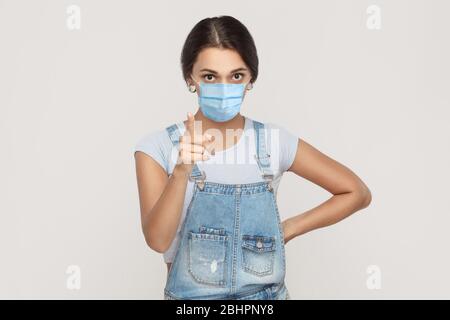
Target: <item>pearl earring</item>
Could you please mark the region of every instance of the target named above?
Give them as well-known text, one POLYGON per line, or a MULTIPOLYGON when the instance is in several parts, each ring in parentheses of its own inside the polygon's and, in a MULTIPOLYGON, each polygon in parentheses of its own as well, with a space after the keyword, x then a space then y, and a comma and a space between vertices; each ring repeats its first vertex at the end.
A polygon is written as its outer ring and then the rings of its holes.
POLYGON ((196 92, 196 88, 195 85, 189 85, 189 87, 188 87, 190 92, 192 93, 196 92))

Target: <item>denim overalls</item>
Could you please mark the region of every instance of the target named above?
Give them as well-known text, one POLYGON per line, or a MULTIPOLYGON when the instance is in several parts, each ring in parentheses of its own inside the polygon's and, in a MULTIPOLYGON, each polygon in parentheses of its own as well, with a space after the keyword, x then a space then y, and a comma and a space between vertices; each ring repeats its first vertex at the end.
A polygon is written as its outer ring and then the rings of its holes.
MULTIPOLYGON (((192 198, 188 206, 181 230, 180 242, 169 273, 164 291, 164 299, 170 300, 183 299, 228 299, 277 300, 290 299, 285 283, 285 260, 284 237, 276 201, 271 184, 273 177, 270 167, 270 156, 266 151, 264 124, 253 120, 255 133, 257 154, 255 158, 263 178, 261 182, 242 184, 224 184, 208 181, 204 171, 200 172, 196 163, 193 168, 189 179, 195 183, 192 198)), ((180 132, 175 123, 166 129, 174 146, 178 147, 180 132)))

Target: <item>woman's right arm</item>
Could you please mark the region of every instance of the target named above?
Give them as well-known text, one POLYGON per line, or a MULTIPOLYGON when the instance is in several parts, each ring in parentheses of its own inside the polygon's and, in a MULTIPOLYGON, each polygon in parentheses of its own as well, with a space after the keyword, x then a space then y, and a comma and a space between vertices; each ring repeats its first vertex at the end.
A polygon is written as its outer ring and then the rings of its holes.
POLYGON ((161 253, 167 250, 175 237, 180 220, 183 207, 188 178, 193 166, 196 161, 208 159, 209 156, 207 152, 203 153, 204 149, 208 150, 209 143, 212 141, 209 135, 204 136, 198 134, 194 134, 194 117, 189 113, 186 125, 186 133, 180 138, 180 150, 178 160, 170 177, 167 176, 167 172, 151 157, 140 151, 135 152, 136 173, 137 177, 139 196, 142 228, 147 245, 154 250, 161 253), (192 143, 188 137, 192 134, 195 137, 192 143))
POLYGON ((138 150, 135 154, 136 170, 139 194, 141 218, 142 228, 147 245, 154 250, 158 252, 163 252, 167 250, 171 242, 175 236, 183 206, 188 177, 183 173, 182 168, 176 165, 172 174, 169 178, 166 172, 153 158, 138 150))

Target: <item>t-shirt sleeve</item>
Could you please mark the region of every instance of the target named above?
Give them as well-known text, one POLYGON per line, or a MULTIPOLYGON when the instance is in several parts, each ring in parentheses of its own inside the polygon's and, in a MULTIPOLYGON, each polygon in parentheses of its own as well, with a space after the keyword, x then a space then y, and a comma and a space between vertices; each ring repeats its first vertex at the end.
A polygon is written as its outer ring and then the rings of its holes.
POLYGON ((169 162, 172 148, 172 144, 166 130, 157 130, 149 133, 140 138, 136 144, 135 143, 134 152, 141 151, 153 158, 157 162, 163 167, 168 174, 169 172, 170 166, 169 162))
POLYGON ((270 132, 271 148, 277 148, 274 150, 278 152, 279 170, 281 174, 286 171, 290 168, 294 161, 296 156, 298 145, 299 137, 288 130, 279 125, 272 123, 268 123, 268 128, 273 130, 270 132))

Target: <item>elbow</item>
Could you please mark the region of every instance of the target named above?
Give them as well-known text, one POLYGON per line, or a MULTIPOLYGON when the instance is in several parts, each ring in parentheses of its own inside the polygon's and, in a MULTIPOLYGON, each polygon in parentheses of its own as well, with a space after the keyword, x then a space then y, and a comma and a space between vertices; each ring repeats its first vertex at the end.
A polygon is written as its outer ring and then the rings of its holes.
POLYGON ((356 196, 359 210, 363 209, 369 206, 372 200, 372 195, 370 190, 367 186, 363 184, 362 186, 357 189, 357 191, 355 191, 356 196))
POLYGON ((146 236, 145 241, 146 243, 149 248, 157 252, 162 253, 166 252, 169 247, 167 244, 162 241, 160 241, 153 239, 152 240, 147 237, 146 236))
POLYGON ((170 246, 170 242, 166 241, 166 239, 162 233, 154 226, 155 225, 148 220, 150 219, 142 219, 141 223, 142 230, 144 237, 146 243, 149 248, 159 253, 163 253, 168 250, 169 246, 170 246))
POLYGON ((145 226, 143 231, 145 240, 148 247, 155 251, 159 253, 163 253, 169 249, 170 243, 163 238, 159 233, 154 230, 147 230, 146 230, 145 226))
POLYGON ((166 242, 162 241, 159 239, 153 239, 153 238, 149 236, 145 236, 145 240, 148 247, 155 251, 159 253, 163 253, 168 250, 169 246, 166 242))

